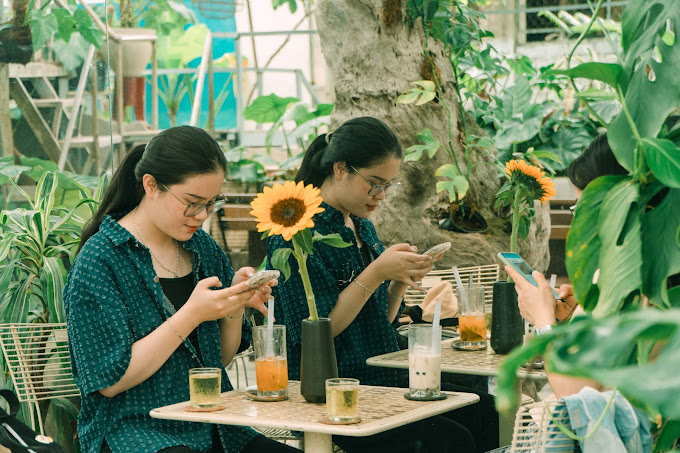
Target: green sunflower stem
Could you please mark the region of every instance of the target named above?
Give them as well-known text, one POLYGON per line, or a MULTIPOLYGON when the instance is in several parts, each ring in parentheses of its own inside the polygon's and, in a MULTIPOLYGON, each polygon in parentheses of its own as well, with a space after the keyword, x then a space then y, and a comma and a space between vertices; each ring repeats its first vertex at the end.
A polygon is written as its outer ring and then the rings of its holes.
POLYGON ((306 295, 310 315, 308 319, 311 321, 318 321, 319 318, 316 306, 315 299, 306 263, 307 255, 295 241, 293 241, 294 247, 294 253, 295 257, 298 262, 299 270, 306 295))
MULTIPOLYGON (((517 242, 519 229, 520 215, 520 208, 521 198, 519 193, 520 191, 516 189, 512 207, 512 225, 511 236, 510 249, 511 253, 517 253, 518 246, 517 242)), ((508 276, 507 282, 513 282, 512 278, 508 276)))

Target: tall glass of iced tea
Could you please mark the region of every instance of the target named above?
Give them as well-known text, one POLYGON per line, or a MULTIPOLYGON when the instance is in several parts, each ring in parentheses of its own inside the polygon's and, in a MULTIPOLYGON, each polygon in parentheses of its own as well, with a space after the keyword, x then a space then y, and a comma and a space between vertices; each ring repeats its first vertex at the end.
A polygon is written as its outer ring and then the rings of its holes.
POLYGON ((464 349, 477 350, 486 348, 486 329, 484 287, 481 285, 472 285, 472 287, 466 285, 462 294, 461 288, 456 288, 458 301, 459 313, 459 331, 461 344, 459 345, 464 349))
POLYGON ((253 333, 254 338, 255 366, 258 396, 268 398, 272 398, 287 397, 288 385, 288 376, 285 326, 281 325, 274 325, 270 332, 266 326, 256 326, 253 333))

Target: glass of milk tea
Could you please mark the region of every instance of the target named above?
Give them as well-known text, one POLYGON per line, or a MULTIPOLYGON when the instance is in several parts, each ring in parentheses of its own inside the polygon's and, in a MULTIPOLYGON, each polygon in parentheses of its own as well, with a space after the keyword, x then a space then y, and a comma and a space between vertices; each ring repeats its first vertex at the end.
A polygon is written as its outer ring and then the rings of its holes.
POLYGON ((431 325, 423 324, 411 324, 408 331, 409 367, 409 391, 411 397, 422 399, 436 398, 440 396, 441 382, 441 325, 435 328, 431 325), (433 329, 437 330, 433 335, 433 329))

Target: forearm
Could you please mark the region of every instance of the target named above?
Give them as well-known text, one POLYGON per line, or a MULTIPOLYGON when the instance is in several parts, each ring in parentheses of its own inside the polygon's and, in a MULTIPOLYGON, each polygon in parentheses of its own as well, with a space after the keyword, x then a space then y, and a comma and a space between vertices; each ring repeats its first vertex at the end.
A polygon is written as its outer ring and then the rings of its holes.
POLYGON ((377 272, 370 266, 360 274, 351 282, 339 295, 338 300, 328 316, 332 321, 333 336, 335 337, 342 333, 354 320, 372 294, 380 285, 383 281, 377 272))
POLYGON ((240 311, 228 314, 238 319, 234 319, 227 317, 220 319, 218 323, 219 327, 221 347, 221 356, 223 365, 226 366, 231 362, 238 351, 238 347, 240 346, 242 333, 242 322, 243 308, 240 311))
POLYGON ((130 362, 124 374, 118 382, 107 388, 100 390, 101 394, 107 397, 113 397, 144 382, 163 366, 172 354, 182 343, 182 338, 186 338, 195 329, 198 324, 193 318, 180 310, 148 335, 132 344, 130 362))
POLYGON ((572 377, 548 372, 547 377, 551 387, 555 395, 558 399, 569 395, 577 394, 582 389, 587 386, 591 387, 597 390, 601 389, 600 384, 596 381, 591 379, 572 377))
POLYGON ((408 287, 405 283, 397 281, 392 281, 389 288, 388 295, 388 301, 387 314, 389 322, 394 322, 395 318, 396 318, 403 299, 405 293, 408 287))

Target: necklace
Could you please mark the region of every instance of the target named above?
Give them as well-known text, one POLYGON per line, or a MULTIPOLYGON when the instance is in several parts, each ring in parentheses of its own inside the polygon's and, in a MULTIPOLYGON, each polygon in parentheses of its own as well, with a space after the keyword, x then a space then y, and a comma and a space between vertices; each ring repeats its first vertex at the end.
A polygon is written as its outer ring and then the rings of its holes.
MULTIPOLYGON (((138 236, 143 245, 147 247, 158 264, 164 269, 170 273, 173 274, 175 278, 178 278, 179 251, 179 246, 178 241, 175 240, 176 250, 176 260, 175 267, 174 271, 165 266, 158 258, 150 247, 147 246, 138 229, 135 218, 136 208, 132 212, 133 225, 138 236)), ((157 274, 154 278, 154 282, 157 283, 159 282, 159 278, 157 274)))

